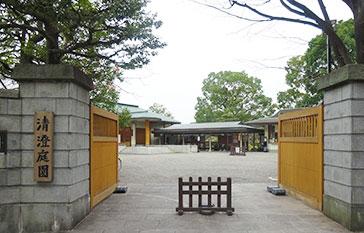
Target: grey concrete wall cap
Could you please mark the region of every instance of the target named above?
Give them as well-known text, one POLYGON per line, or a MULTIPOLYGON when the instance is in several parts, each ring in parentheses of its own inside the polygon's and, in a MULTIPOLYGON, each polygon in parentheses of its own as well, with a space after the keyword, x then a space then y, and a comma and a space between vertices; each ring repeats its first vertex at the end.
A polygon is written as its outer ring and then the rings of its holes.
POLYGON ((335 70, 329 74, 323 76, 318 79, 318 88, 319 90, 323 90, 340 84, 352 81, 359 81, 364 82, 364 65, 362 64, 348 64, 336 70, 335 70))
POLYGON ((18 90, 2 89, 0 91, 0 98, 19 98, 19 92, 18 90))
POLYGON ((44 65, 24 64, 20 64, 15 67, 12 76, 13 79, 20 82, 30 82, 35 80, 42 81, 52 81, 69 82, 73 82, 79 85, 89 91, 93 89, 93 84, 92 79, 76 67, 70 65, 64 64, 48 64, 44 65))

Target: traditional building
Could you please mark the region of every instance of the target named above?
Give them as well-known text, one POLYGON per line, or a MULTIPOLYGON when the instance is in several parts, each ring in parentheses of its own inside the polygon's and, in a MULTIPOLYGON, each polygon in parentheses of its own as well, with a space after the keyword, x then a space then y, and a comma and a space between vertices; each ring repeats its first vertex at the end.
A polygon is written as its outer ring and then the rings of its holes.
POLYGON ((155 135, 151 132, 155 129, 159 129, 167 127, 174 124, 180 124, 180 122, 170 117, 165 116, 151 111, 140 108, 136 105, 123 104, 119 103, 117 106, 117 111, 120 112, 124 109, 128 109, 131 114, 131 123, 130 127, 124 128, 121 129, 121 142, 128 146, 134 146, 141 145, 146 146, 156 144, 160 144, 160 138, 153 136, 155 135))
POLYGON ((278 151, 278 116, 281 114, 297 110, 300 110, 298 109, 284 109, 286 110, 281 110, 277 111, 274 115, 267 117, 254 120, 246 122, 245 124, 248 125, 256 127, 263 127, 264 129, 264 136, 267 143, 267 147, 268 151, 278 151))
POLYGON ((264 134, 264 130, 257 129, 251 126, 241 124, 241 122, 238 121, 234 122, 219 122, 197 123, 172 125, 168 127, 154 130, 154 135, 159 135, 163 144, 175 144, 183 145, 185 144, 198 145, 200 150, 229 150, 233 146, 254 150, 258 150, 261 145, 261 140, 264 134))

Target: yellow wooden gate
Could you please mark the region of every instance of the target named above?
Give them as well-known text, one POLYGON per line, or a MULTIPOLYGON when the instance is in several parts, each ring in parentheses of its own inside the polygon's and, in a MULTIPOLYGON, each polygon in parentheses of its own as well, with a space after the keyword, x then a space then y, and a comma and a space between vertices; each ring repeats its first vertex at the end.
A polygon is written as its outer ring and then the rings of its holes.
POLYGON ((323 181, 323 109, 321 105, 316 107, 290 112, 279 116, 279 151, 278 164, 279 162, 278 181, 279 185, 284 188, 292 195, 303 200, 310 205, 322 211, 323 181))
POLYGON ((112 113, 91 105, 90 110, 90 188, 91 208, 104 199, 114 191, 118 183, 118 115, 112 113))

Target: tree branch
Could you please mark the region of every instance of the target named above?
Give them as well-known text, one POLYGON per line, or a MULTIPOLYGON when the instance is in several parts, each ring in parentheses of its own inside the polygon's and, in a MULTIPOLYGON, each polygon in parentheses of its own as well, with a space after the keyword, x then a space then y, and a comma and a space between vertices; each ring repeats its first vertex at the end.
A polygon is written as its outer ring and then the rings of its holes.
POLYGON ((69 52, 68 54, 72 54, 78 56, 88 58, 99 58, 107 60, 110 60, 110 57, 109 56, 105 56, 100 54, 85 54, 72 51, 73 52, 69 52))
POLYGON ((12 23, 10 24, 0 24, 0 29, 16 29, 29 30, 34 32, 35 31, 39 32, 41 34, 48 39, 53 39, 51 38, 50 38, 44 30, 40 29, 39 28, 24 24, 21 25, 16 23, 12 23))
POLYGON ((10 8, 16 13, 17 12, 13 10, 16 9, 20 12, 34 17, 46 24, 50 24, 49 23, 51 20, 43 15, 41 10, 37 9, 35 10, 31 7, 21 3, 20 1, 16 0, 0 0, 0 3, 2 3, 9 7, 10 8))
POLYGON ((6 70, 11 71, 12 71, 12 70, 8 64, 1 60, 0 61, 0 62, 6 70))
POLYGON ((320 7, 321 10, 324 16, 326 22, 329 22, 331 24, 330 18, 329 17, 325 6, 322 0, 318 0, 320 7))
POLYGON ((348 4, 348 6, 351 10, 353 13, 354 9, 354 4, 352 0, 343 0, 344 4, 345 2, 347 6, 348 4))
POLYGON ((295 14, 299 15, 304 16, 304 13, 296 10, 292 8, 283 1, 285 0, 280 0, 281 4, 288 10, 295 14))
POLYGON ((319 27, 320 28, 328 35, 332 43, 334 51, 337 56, 338 61, 340 66, 342 66, 346 64, 352 64, 353 62, 352 58, 349 52, 342 41, 338 36, 334 30, 332 26, 330 21, 328 22, 327 22, 319 17, 304 5, 294 0, 287 0, 289 3, 300 9, 304 11, 306 17, 311 18, 309 19, 315 20, 319 27))
POLYGON ((271 21, 274 20, 285 21, 289 22, 293 22, 303 24, 310 25, 317 28, 321 28, 318 25, 312 22, 298 19, 295 19, 283 17, 274 16, 263 13, 254 8, 249 5, 245 3, 240 3, 234 0, 234 1, 231 2, 231 6, 238 5, 238 6, 246 8, 259 15, 260 16, 270 19, 271 21))
POLYGON ((71 47, 69 47, 65 50, 62 50, 64 54, 65 53, 69 53, 75 50, 82 48, 86 48, 93 47, 99 45, 105 46, 109 46, 116 43, 121 43, 119 42, 123 41, 123 38, 120 38, 116 39, 108 41, 93 41, 92 43, 90 39, 87 40, 87 41, 75 44, 71 47))
POLYGON ((0 78, 0 82, 4 88, 5 89, 7 89, 6 85, 5 85, 1 79, 0 78))
POLYGON ((194 2, 197 4, 201 5, 214 9, 230 16, 236 17, 236 18, 252 22, 263 22, 272 21, 270 20, 259 20, 251 19, 239 16, 231 13, 227 11, 212 5, 207 4, 203 3, 193 0, 191 1, 194 2))

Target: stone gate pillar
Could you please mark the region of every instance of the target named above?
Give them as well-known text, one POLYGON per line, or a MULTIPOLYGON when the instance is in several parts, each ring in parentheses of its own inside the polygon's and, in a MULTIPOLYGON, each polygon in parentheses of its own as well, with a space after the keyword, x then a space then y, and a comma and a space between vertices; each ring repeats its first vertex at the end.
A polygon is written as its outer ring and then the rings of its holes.
POLYGON ((0 232, 36 232, 55 231, 71 229, 90 212, 89 182, 89 91, 92 87, 92 80, 76 68, 68 65, 60 65, 18 65, 13 72, 13 78, 19 82, 19 91, 13 91, 7 94, 0 94, 0 130, 8 131, 8 152, 0 155, 0 232), (34 178, 34 112, 54 112, 53 157, 53 180, 49 182, 37 182, 34 178))
POLYGON ((319 81, 319 88, 324 91, 324 197, 323 208, 324 214, 351 230, 364 230, 364 65, 347 65, 323 77, 319 81))

